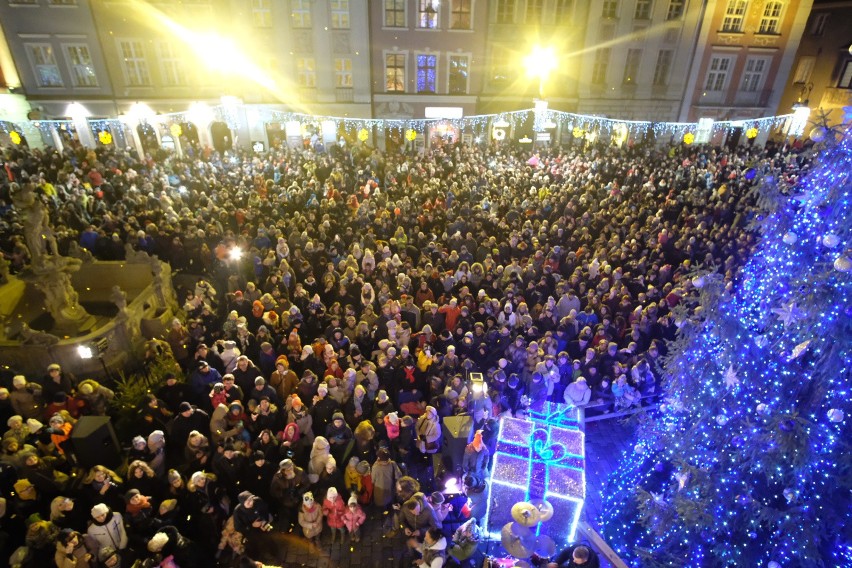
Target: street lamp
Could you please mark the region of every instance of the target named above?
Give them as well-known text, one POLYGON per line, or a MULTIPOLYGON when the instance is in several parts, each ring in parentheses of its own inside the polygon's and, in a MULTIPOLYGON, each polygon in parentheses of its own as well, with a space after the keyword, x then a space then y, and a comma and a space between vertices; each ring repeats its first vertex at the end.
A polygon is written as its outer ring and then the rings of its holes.
POLYGON ((529 76, 534 77, 538 77, 539 81, 538 95, 540 99, 544 99, 544 87, 550 73, 557 68, 558 60, 555 50, 551 47, 547 47, 535 46, 531 53, 524 59, 524 65, 529 76))

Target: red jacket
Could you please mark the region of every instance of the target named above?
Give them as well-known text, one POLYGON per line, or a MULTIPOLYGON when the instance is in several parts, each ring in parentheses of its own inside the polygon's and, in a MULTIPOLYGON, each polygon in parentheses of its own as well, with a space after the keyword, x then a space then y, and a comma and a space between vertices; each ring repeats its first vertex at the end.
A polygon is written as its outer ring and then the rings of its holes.
POLYGON ((347 508, 342 498, 339 495, 333 502, 326 498, 323 503, 323 515, 326 516, 327 523, 330 528, 342 528, 344 524, 343 516, 347 508))

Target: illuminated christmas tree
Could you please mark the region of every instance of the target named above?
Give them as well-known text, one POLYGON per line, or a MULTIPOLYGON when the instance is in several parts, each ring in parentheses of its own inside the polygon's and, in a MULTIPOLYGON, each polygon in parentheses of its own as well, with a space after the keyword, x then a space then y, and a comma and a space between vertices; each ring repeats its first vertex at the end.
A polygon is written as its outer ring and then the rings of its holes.
POLYGON ((646 416, 640 424, 636 445, 609 482, 602 525, 604 537, 630 566, 852 567, 852 333, 852 134, 837 142, 831 130, 816 128, 811 138, 831 141, 792 187, 773 177, 770 170, 748 172, 760 179, 761 205, 768 208, 759 228, 763 239, 730 290, 717 273, 696 274, 692 281, 699 294, 697 315, 681 314, 681 332, 666 362, 668 395, 657 416, 646 416))

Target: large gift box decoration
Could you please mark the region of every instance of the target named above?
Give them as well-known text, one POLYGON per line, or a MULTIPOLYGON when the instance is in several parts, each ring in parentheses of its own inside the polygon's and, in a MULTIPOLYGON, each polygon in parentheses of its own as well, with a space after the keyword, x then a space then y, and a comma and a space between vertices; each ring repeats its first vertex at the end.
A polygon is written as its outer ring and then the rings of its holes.
POLYGON ((546 534, 557 541, 572 541, 585 499, 585 457, 584 434, 573 421, 542 420, 542 415, 533 419, 501 418, 487 503, 486 522, 488 534, 499 533, 505 524, 512 521, 511 508, 516 502, 543 499, 553 504, 554 514, 551 519, 535 528, 537 534, 546 534))

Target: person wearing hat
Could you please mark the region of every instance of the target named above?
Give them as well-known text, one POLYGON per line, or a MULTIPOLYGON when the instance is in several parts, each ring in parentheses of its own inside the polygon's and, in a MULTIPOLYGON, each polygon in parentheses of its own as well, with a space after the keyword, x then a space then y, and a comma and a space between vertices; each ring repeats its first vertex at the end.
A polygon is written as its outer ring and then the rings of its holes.
POLYGON ((87 535, 89 542, 95 546, 93 553, 97 554, 106 547, 110 547, 118 551, 122 551, 128 546, 128 538, 121 513, 112 511, 105 503, 97 503, 91 510, 92 522, 87 531, 87 535))
POLYGON ((234 510, 233 515, 235 530, 247 537, 254 531, 268 532, 272 530, 271 519, 267 504, 260 498, 249 491, 241 491, 238 496, 238 504, 234 510))
POLYGON ((165 374, 163 386, 158 389, 156 393, 156 398, 164 403, 166 409, 173 414, 177 414, 180 403, 189 399, 189 394, 187 384, 179 380, 173 372, 169 372, 165 374))
POLYGON ((42 395, 45 401, 52 401, 58 392, 62 392, 70 396, 75 392, 77 385, 76 379, 68 373, 64 372, 59 364, 55 363, 51 363, 47 368, 46 374, 41 381, 42 395))
POLYGON ((60 530, 56 542, 56 550, 54 558, 57 568, 85 568, 89 566, 93 556, 86 547, 83 536, 79 532, 66 528, 60 530))
POLYGON ((184 451, 191 432, 196 431, 200 433, 206 438, 210 438, 210 416, 205 412, 191 405, 189 402, 183 401, 178 405, 177 412, 172 423, 171 436, 167 449, 172 459, 170 463, 177 464, 185 462, 184 451))
POLYGON ((216 349, 210 349, 206 343, 199 343, 195 351, 193 358, 193 362, 196 367, 203 361, 207 363, 221 375, 225 373, 225 364, 221 357, 216 349))
POLYGON ((343 519, 347 506, 338 493, 337 489, 332 486, 327 489, 322 508, 326 523, 330 528, 332 537, 331 544, 334 545, 339 533, 341 545, 343 543, 345 523, 343 519))
POLYGON ((324 435, 328 426, 332 421, 334 414, 342 410, 337 401, 328 395, 329 390, 327 383, 320 383, 317 388, 317 394, 313 400, 313 405, 311 409, 311 414, 313 421, 312 428, 315 433, 324 435))
POLYGON ((9 398, 12 409, 16 415, 20 415, 25 419, 36 419, 41 417, 43 413, 43 403, 42 392, 38 384, 32 383, 28 383, 24 375, 15 375, 13 378, 13 389, 10 393, 9 398))
POLYGON ((189 380, 189 384, 197 403, 201 405, 214 385, 218 383, 222 382, 222 375, 205 360, 198 360, 197 367, 191 374, 189 380))
POLYGON ((273 404, 278 405, 279 403, 278 395, 274 388, 268 385, 263 376, 257 376, 254 380, 254 388, 249 393, 248 399, 258 402, 265 397, 273 404))
POLYGON ((360 542, 360 528, 366 520, 366 515, 358 501, 355 492, 348 498, 346 510, 343 515, 343 519, 344 525, 350 536, 350 542, 360 542))
POLYGON ((319 545, 319 537, 322 533, 323 523, 322 507, 315 502, 313 493, 309 491, 302 496, 302 503, 298 513, 298 521, 305 538, 319 545))
POLYGON ((78 385, 77 398, 85 402, 84 414, 100 416, 105 416, 111 402, 115 397, 114 392, 94 379, 85 379, 78 385))
POLYGON ((295 393, 299 382, 297 375, 290 367, 289 361, 286 355, 279 355, 275 362, 275 370, 270 374, 269 384, 276 392, 280 400, 285 401, 290 395, 295 393))
POLYGON ((435 491, 428 496, 427 499, 428 503, 432 509, 438 522, 443 524, 444 521, 452 510, 452 506, 447 501, 443 493, 439 491, 435 491))
POLYGON ((464 474, 471 477, 473 481, 472 489, 483 488, 488 474, 487 468, 489 463, 490 455, 488 448, 483 444, 483 430, 477 430, 474 434, 472 442, 466 446, 462 462, 462 469, 464 474))

